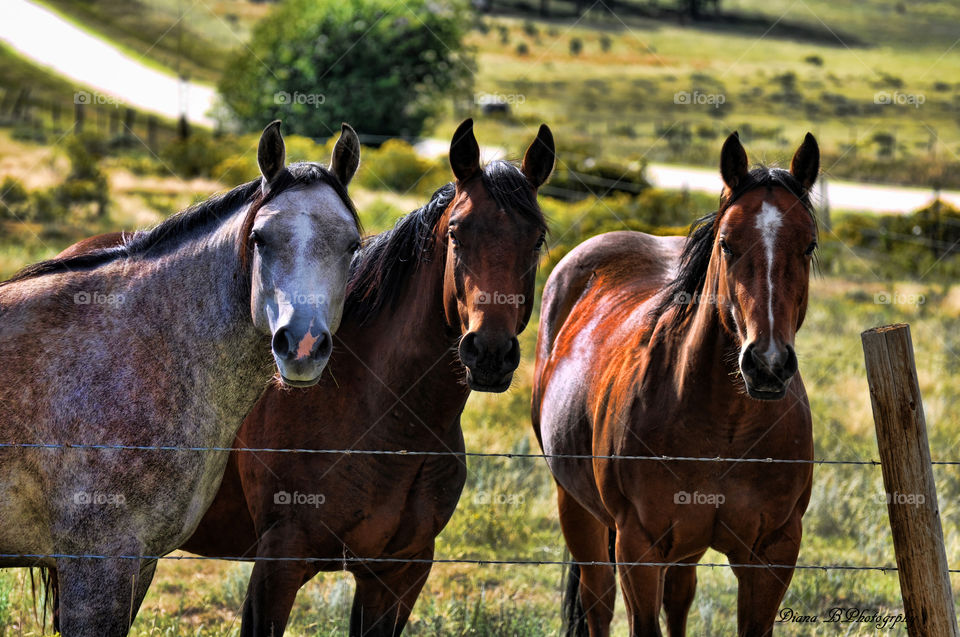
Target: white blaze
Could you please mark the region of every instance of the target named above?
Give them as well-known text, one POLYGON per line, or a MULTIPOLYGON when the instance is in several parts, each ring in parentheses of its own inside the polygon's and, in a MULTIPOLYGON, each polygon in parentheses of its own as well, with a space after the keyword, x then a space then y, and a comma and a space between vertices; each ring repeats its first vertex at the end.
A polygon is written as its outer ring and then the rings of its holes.
MULTIPOLYGON (((756 226, 761 234, 767 260, 767 268, 766 275, 768 287, 768 309, 770 336, 769 350, 774 349, 773 337, 774 329, 772 272, 774 260, 774 253, 776 241, 779 231, 783 224, 782 211, 764 200, 761 207, 761 212, 757 218, 756 226)), ((772 352, 768 350, 768 357, 772 352)))

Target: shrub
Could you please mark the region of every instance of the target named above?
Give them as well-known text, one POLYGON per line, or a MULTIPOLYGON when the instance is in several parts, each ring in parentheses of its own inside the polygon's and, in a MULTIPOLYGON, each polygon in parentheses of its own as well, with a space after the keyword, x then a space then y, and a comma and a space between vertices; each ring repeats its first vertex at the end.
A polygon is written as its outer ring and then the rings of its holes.
POLYGON ((529 55, 529 49, 528 45, 524 42, 519 42, 516 47, 516 51, 517 55, 521 56, 525 56, 529 55))
POLYGON ((216 179, 220 177, 216 172, 216 167, 229 157, 235 154, 235 148, 225 139, 215 139, 212 134, 202 130, 195 130, 188 139, 175 139, 161 148, 159 155, 172 171, 181 177, 190 178, 202 176, 216 179))
POLYGON ((575 37, 570 40, 569 46, 571 55, 578 56, 582 52, 583 48, 583 41, 579 38, 575 37))
POLYGON ((64 141, 63 148, 71 163, 71 170, 64 182, 47 193, 48 197, 39 192, 35 193, 34 210, 37 220, 50 221, 64 216, 71 207, 84 204, 95 204, 98 216, 105 216, 109 205, 109 187, 107 178, 99 166, 99 161, 107 154, 109 145, 106 139, 92 134, 69 135, 64 141))
POLYGON ((447 169, 445 163, 439 160, 433 161, 420 157, 410 144, 401 140, 394 139, 386 141, 379 149, 366 149, 361 155, 362 159, 358 182, 363 187, 379 190, 387 189, 396 192, 405 193, 413 190, 419 193, 431 192, 446 179, 447 169))
POLYGON ((23 204, 28 201, 28 192, 20 181, 12 177, 8 176, 0 183, 0 218, 17 218, 22 216, 22 212, 23 204))
POLYGON ((397 220, 407 212, 403 210, 383 199, 378 197, 371 203, 363 207, 364 227, 371 232, 381 232, 390 228, 395 224, 397 220))
POLYGON ((427 118, 444 105, 443 96, 467 89, 473 65, 472 52, 462 43, 471 21, 461 0, 411 0, 400 4, 387 0, 286 0, 255 27, 250 43, 230 62, 219 87, 224 100, 243 125, 258 130, 271 119, 283 119, 286 130, 314 137, 330 136, 341 121, 354 123, 362 133, 378 135, 419 135, 427 118))

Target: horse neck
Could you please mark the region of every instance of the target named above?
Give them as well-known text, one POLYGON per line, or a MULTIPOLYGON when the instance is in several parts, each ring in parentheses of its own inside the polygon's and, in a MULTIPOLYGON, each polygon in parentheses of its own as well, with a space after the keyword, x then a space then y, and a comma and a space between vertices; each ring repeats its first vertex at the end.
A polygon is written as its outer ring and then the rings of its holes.
POLYGON ((187 241, 167 254, 154 259, 140 261, 145 267, 143 275, 138 278, 134 292, 138 298, 150 299, 156 310, 143 318, 165 343, 182 345, 183 365, 199 363, 211 372, 210 379, 228 371, 235 379, 219 379, 228 385, 249 383, 252 374, 269 363, 267 349, 258 347, 259 341, 264 338, 254 327, 250 314, 250 276, 237 254, 238 237, 248 206, 240 206, 215 231, 187 241))
MULTIPOLYGON (((670 346, 674 350, 668 358, 667 369, 662 370, 667 377, 672 376, 679 397, 692 396, 697 397, 691 404, 718 414, 737 412, 749 407, 751 402, 734 380, 736 353, 738 346, 736 340, 723 325, 719 314, 720 306, 712 300, 717 298, 716 275, 711 266, 699 298, 708 300, 698 303, 692 315, 684 321, 671 339, 670 346)), ((661 330, 665 334, 672 330, 661 330)))
POLYGON ((460 337, 459 330, 452 329, 447 323, 444 305, 444 275, 446 264, 446 236, 437 229, 444 225, 442 219, 435 228, 430 255, 424 255, 393 306, 393 311, 387 310, 364 330, 377 334, 392 334, 385 342, 390 351, 377 350, 376 355, 382 360, 403 361, 402 369, 394 366, 383 371, 408 381, 419 379, 404 402, 419 400, 430 406, 431 417, 444 429, 462 410, 471 391, 465 384, 465 374, 456 352, 456 346, 460 337))

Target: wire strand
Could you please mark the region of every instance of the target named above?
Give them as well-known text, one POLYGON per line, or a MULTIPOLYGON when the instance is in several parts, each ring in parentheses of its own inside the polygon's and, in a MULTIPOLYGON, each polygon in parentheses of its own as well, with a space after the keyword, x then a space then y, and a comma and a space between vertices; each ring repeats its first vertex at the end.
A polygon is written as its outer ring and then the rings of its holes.
MULTIPOLYGON (((621 460, 746 463, 879 466, 881 461, 869 459, 836 460, 822 459, 742 458, 724 457, 613 455, 523 453, 503 452, 473 452, 398 450, 319 449, 295 448, 216 447, 204 446, 76 444, 63 443, 0 443, 0 450, 11 448, 45 449, 104 450, 210 452, 281 453, 360 455, 439 456, 523 459, 598 459, 621 460)), ((933 465, 960 465, 960 461, 933 461, 933 465)))
MULTIPOLYGON (((367 558, 342 556, 338 558, 245 556, 215 557, 192 555, 141 556, 135 555, 72 554, 0 554, 0 559, 100 559, 193 561, 283 562, 340 563, 351 564, 392 563, 397 564, 464 564, 484 566, 604 566, 627 567, 695 567, 747 569, 753 568, 811 570, 868 571, 897 572, 897 566, 884 566, 833 564, 822 565, 802 564, 746 564, 637 561, 633 562, 605 561, 491 559, 425 558, 367 558)), ((949 569, 949 573, 960 573, 960 569, 949 569)))

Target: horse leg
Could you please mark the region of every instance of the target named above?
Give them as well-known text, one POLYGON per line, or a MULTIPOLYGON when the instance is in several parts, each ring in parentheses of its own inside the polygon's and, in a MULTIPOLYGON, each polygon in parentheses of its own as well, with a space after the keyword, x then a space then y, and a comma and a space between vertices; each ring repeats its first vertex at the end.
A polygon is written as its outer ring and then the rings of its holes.
MULTIPOLYGON (((431 570, 431 563, 415 563, 397 564, 395 568, 383 571, 368 570, 362 573, 355 571, 356 588, 350 622, 350 637, 395 637, 401 634, 431 570)), ((433 546, 412 558, 430 560, 433 556, 433 546)))
POLYGON ((63 637, 121 637, 126 635, 152 580, 157 561, 142 562, 131 559, 120 559, 112 560, 85 558, 57 560, 57 567, 60 590, 59 601, 59 623, 63 637))
MULTIPOLYGON (((613 616, 616 596, 616 580, 614 567, 607 565, 587 566, 579 566, 579 600, 569 600, 564 600, 567 610, 565 614, 566 634, 580 636, 584 633, 578 626, 581 614, 585 614, 590 637, 608 637, 613 616), (578 601, 581 607, 575 606, 578 601)), ((574 560, 580 562, 606 562, 610 561, 609 546, 610 529, 598 520, 558 484, 558 507, 561 526, 567 545, 574 560)), ((571 574, 576 572, 577 567, 572 567, 571 574)))
MULTIPOLYGON (((279 637, 283 634, 299 589, 316 574, 317 570, 311 563, 304 561, 284 561, 270 562, 258 561, 253 568, 244 604, 241 631, 241 637, 279 637)), ((283 553, 265 553, 258 552, 258 556, 275 555, 283 555, 283 553)))
POLYGON ((662 637, 659 619, 659 614, 663 598, 664 567, 650 566, 630 566, 622 563, 641 562, 660 562, 664 557, 644 530, 635 521, 628 521, 626 525, 617 529, 616 555, 620 576, 621 587, 628 613, 631 637, 662 637))
MULTIPOLYGON (((779 608, 793 575, 793 568, 735 568, 734 572, 738 580, 738 636, 743 637, 760 637, 772 634, 779 608)), ((763 539, 752 549, 744 546, 742 551, 735 551, 730 556, 731 562, 743 564, 780 564, 795 565, 800 547, 800 513, 786 525, 763 539)))
MULTIPOLYGON (((689 567, 671 567, 667 569, 664 581, 664 596, 663 603, 666 615, 668 633, 669 637, 684 637, 686 633, 686 625, 688 614, 694 598, 697 582, 697 570, 695 566, 689 567)), ((695 564, 702 558, 703 552, 681 561, 690 564, 695 564)))

